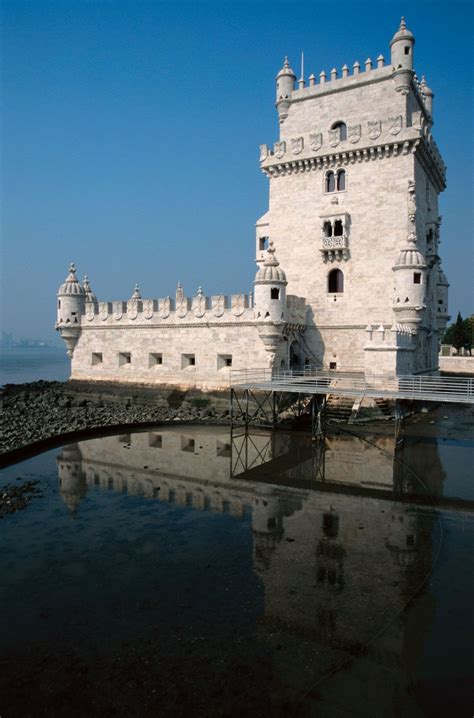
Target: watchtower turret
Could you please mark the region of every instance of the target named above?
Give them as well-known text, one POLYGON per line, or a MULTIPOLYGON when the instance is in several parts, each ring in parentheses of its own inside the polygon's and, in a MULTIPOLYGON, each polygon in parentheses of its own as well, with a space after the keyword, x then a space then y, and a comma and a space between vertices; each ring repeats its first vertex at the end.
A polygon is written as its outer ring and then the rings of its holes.
POLYGON ((406 28, 405 18, 402 17, 399 29, 395 34, 390 42, 391 54, 391 63, 394 69, 393 76, 397 91, 403 94, 408 94, 410 83, 413 76, 413 52, 415 41, 413 33, 406 28))
POLYGON ((275 250, 272 242, 270 241, 267 253, 267 257, 264 262, 262 267, 257 272, 254 283, 254 297, 255 315, 257 319, 265 319, 280 323, 284 318, 286 303, 286 289, 287 283, 286 276, 280 266, 278 261, 275 256, 275 250))
POLYGON ((290 67, 287 56, 285 58, 284 63, 276 78, 276 105, 280 122, 281 124, 288 115, 288 111, 291 104, 291 97, 296 79, 296 75, 290 67))
POLYGON ((56 328, 60 333, 66 344, 68 356, 72 356, 79 335, 81 318, 85 311, 85 306, 86 294, 76 275, 75 263, 71 263, 69 269, 69 273, 65 281, 60 285, 57 295, 57 319, 56 328))
POLYGON ((427 265, 424 256, 416 247, 416 234, 412 231, 409 235, 406 247, 401 251, 396 264, 392 267, 395 274, 395 289, 393 309, 397 316, 397 320, 402 323, 412 325, 416 329, 421 321, 421 314, 425 310, 426 282, 427 265))

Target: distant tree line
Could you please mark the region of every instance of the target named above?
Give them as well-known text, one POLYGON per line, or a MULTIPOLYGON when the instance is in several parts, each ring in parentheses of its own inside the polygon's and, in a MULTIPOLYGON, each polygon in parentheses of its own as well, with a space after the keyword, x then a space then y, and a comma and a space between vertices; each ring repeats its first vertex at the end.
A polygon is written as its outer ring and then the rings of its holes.
POLYGON ((463 319, 459 311, 455 322, 449 326, 444 335, 441 343, 450 345, 454 347, 458 354, 461 348, 467 349, 471 354, 471 349, 474 343, 474 314, 469 318, 463 320, 463 319))

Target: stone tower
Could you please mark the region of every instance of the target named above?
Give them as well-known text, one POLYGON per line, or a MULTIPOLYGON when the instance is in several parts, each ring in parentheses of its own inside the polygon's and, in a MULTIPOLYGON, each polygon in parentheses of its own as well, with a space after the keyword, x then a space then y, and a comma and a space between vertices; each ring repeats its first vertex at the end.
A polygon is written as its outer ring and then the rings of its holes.
POLYGON ((438 195, 445 187, 445 167, 431 133, 433 122, 433 93, 424 79, 420 82, 414 72, 414 37, 403 18, 390 43, 390 62, 387 66, 382 55, 351 66, 320 73, 297 81, 287 59, 276 77, 279 136, 273 147, 260 146, 261 169, 269 179, 269 210, 257 223, 256 262, 262 263, 271 240, 286 273, 288 293, 305 296, 310 308, 305 340, 309 353, 327 368, 393 373, 432 372, 437 370, 438 342, 447 320, 447 280, 440 267, 438 195))

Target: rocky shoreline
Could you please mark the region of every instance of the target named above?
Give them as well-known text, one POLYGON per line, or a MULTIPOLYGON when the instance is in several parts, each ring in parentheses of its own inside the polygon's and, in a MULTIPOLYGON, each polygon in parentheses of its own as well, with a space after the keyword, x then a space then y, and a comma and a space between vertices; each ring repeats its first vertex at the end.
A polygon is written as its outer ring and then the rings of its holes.
POLYGON ((145 424, 179 421, 212 424, 229 424, 229 398, 227 392, 214 392, 205 394, 198 391, 189 391, 166 387, 157 388, 120 386, 103 384, 92 385, 81 382, 58 382, 38 381, 26 384, 7 384, 1 391, 2 410, 0 452, 5 457, 26 447, 66 434, 126 425, 137 426, 145 424))

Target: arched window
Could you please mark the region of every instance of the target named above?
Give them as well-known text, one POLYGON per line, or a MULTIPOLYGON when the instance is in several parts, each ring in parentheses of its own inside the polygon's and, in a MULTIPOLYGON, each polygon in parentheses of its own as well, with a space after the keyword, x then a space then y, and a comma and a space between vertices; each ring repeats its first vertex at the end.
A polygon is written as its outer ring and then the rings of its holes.
POLYGON ((335 221, 334 230, 334 236, 343 236, 343 227, 342 220, 338 219, 335 221))
POLYGON ((330 221, 326 220, 323 225, 323 233, 325 237, 332 237, 332 225, 330 221))
POLYGON ((347 127, 345 123, 343 122, 336 122, 332 127, 333 130, 338 129, 339 131, 339 137, 340 141, 348 140, 347 139, 347 127))
POLYGON ((278 288, 271 287, 271 299, 279 299, 280 291, 278 288))
POLYGON ((328 277, 328 293, 344 293, 344 279, 343 272, 338 269, 334 269, 329 272, 328 277))
POLYGON ((325 191, 329 193, 335 191, 335 177, 334 172, 330 171, 326 174, 325 183, 325 191))
POLYGON ((344 191, 346 188, 346 173, 344 169, 342 169, 337 172, 337 191, 344 191))

